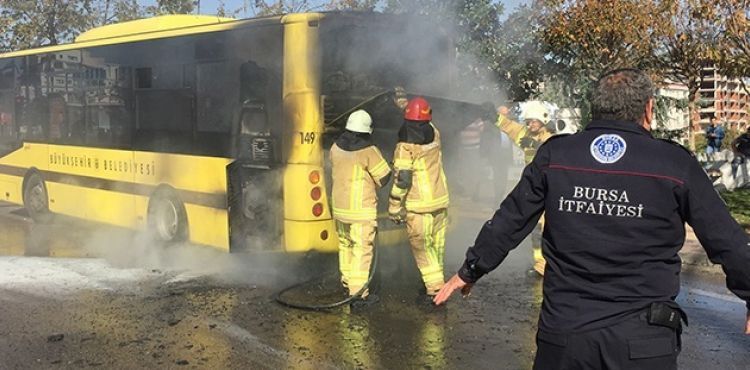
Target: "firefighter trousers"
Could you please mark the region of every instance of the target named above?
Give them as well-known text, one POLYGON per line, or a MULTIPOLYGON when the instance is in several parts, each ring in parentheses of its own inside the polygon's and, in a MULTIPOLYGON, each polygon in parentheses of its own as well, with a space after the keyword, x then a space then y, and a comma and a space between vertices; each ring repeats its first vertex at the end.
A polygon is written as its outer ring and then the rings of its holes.
POLYGON ((427 213, 419 213, 407 212, 406 217, 407 230, 412 251, 421 274, 428 295, 435 295, 442 287, 444 283, 444 277, 443 268, 445 249, 445 237, 447 225, 447 209, 441 209, 427 213))
MULTIPOLYGON (((350 295, 354 295, 364 286, 368 279, 373 256, 374 240, 376 235, 377 227, 376 221, 366 222, 359 222, 349 223, 337 220, 336 222, 339 242, 339 266, 343 285, 348 288, 350 295)), ((366 297, 368 293, 366 290, 361 296, 366 297)))
POLYGON ((649 324, 646 312, 638 312, 625 318, 619 323, 608 327, 572 334, 550 333, 540 329, 537 334, 537 351, 533 367, 534 370, 599 370, 606 369, 639 370, 677 370, 677 358, 681 349, 681 328, 671 328, 649 324))

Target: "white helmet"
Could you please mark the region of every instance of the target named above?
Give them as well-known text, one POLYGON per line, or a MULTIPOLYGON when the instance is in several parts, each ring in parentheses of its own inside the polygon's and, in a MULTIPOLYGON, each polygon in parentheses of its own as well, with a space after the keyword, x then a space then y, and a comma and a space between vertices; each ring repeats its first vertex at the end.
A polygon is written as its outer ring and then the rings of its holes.
POLYGON ((372 118, 366 111, 362 110, 358 110, 352 113, 351 113, 347 120, 346 127, 347 130, 360 133, 372 133, 372 118))
POLYGON ((546 105, 541 102, 537 101, 533 101, 526 103, 523 107, 523 112, 524 120, 539 120, 542 124, 546 124, 550 119, 549 109, 546 105))

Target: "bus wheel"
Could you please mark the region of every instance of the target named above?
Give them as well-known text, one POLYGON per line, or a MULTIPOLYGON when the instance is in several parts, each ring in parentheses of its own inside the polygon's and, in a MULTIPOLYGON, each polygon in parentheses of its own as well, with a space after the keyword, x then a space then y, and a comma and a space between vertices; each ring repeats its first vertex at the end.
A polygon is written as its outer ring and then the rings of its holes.
POLYGON ((45 184, 43 180, 39 174, 33 173, 27 178, 23 192, 23 196, 24 206, 30 216, 35 222, 44 223, 49 223, 52 219, 52 215, 49 209, 49 205, 48 196, 45 184))
POLYGON ((153 195, 149 203, 149 210, 148 217, 150 230, 160 241, 169 243, 185 241, 187 238, 187 216, 182 202, 175 196, 167 192, 163 191, 153 195))

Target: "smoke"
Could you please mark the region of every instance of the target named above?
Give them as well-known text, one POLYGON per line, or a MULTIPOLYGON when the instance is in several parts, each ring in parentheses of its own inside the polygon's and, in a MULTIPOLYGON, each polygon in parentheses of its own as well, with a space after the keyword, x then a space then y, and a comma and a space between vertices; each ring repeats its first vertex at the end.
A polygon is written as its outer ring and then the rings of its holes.
MULTIPOLYGON (((523 165, 523 154, 495 125, 494 109, 481 105, 486 102, 498 107, 508 96, 498 84, 498 80, 491 68, 469 53, 457 54, 454 43, 458 31, 445 24, 436 24, 435 18, 384 15, 369 13, 338 14, 321 22, 321 42, 323 53, 323 92, 325 96, 327 132, 332 136, 340 132, 343 121, 332 122, 329 118, 338 116, 355 107, 367 110, 374 120, 373 141, 387 159, 391 161, 404 115, 397 105, 396 88, 402 87, 410 97, 424 96, 433 107, 433 122, 441 134, 443 164, 449 185, 451 225, 447 234, 446 267, 460 263, 466 248, 472 244, 483 222, 489 218, 518 178, 523 165), (383 91, 394 91, 393 95, 380 99, 366 100, 383 91), (359 17, 356 23, 350 19, 359 17)), ((379 194, 381 213, 385 211, 390 185, 379 194)))
MULTIPOLYGON (((434 123, 442 133, 443 159, 452 200, 452 223, 446 260, 448 265, 462 260, 465 247, 471 244, 482 223, 492 214, 519 172, 518 154, 502 136, 480 104, 487 101, 499 106, 507 94, 497 85, 497 77, 489 66, 483 67, 478 57, 464 52, 456 59, 455 30, 436 25, 434 20, 363 13, 344 14, 327 16, 320 24, 322 56, 322 90, 326 107, 325 124, 376 94, 403 86, 410 98, 422 94, 434 107, 434 123), (472 68, 471 73, 460 73, 465 68, 472 68)), ((281 45, 265 42, 281 36, 268 28, 264 37, 245 37, 251 30, 243 30, 218 43, 212 37, 198 38, 195 45, 168 39, 144 43, 140 49, 119 49, 114 46, 90 50, 76 66, 82 69, 98 66, 100 57, 110 65, 122 65, 121 79, 106 75, 121 90, 125 96, 112 96, 112 101, 133 101, 132 90, 138 87, 139 97, 154 104, 139 107, 140 126, 168 129, 179 119, 162 120, 174 111, 186 112, 193 108, 199 140, 176 135, 163 141, 151 140, 150 131, 139 132, 134 140, 135 150, 174 149, 177 144, 192 145, 208 154, 226 154, 230 145, 218 134, 230 131, 252 107, 262 106, 268 120, 249 131, 280 136, 281 111, 281 45), (174 69, 173 63, 157 64, 165 55, 178 59, 188 54, 212 61, 220 56, 232 62, 225 66, 206 63, 170 72, 159 68, 174 69), (187 87, 195 90, 196 108, 179 94, 167 95, 164 90, 181 90, 187 87), (228 105, 239 111, 236 117, 228 117, 228 105), (225 71, 236 71, 240 78, 231 78, 225 71), (131 65, 142 65, 154 67, 133 69, 131 65), (214 76, 221 76, 215 83, 209 83, 214 76), (158 49, 176 52, 154 52, 158 49)), ((85 249, 95 256, 101 256, 115 266, 180 271, 198 276, 213 276, 235 283, 267 283, 294 278, 298 271, 283 252, 269 256, 239 253, 231 254, 206 247, 182 245, 161 246, 148 233, 114 232, 108 227, 93 232, 84 243, 85 249)), ((392 156, 403 115, 390 96, 369 102, 364 108, 374 117, 374 140, 387 159, 392 156)), ((118 115, 111 113, 105 125, 131 127, 136 115, 118 115)), ((271 206, 262 212, 281 215, 281 195, 266 198, 271 206)), ((276 237, 256 232, 249 237, 259 244, 274 245, 276 237)), ((269 185, 264 180, 249 189, 269 187, 278 190, 281 184, 269 185)), ((188 169, 165 166, 163 179, 170 172, 179 173, 188 169)), ((241 196, 255 198, 264 197, 252 191, 241 196)), ((325 127, 328 136, 336 132, 335 127, 325 127)), ((387 203, 387 195, 380 197, 381 208, 387 203)), ((73 95, 81 92, 75 91, 66 96, 70 104, 73 95)), ((103 122, 95 122, 94 127, 105 127, 103 122)), ((267 230, 257 224, 255 230, 267 230)), ((323 140, 330 144, 332 137, 323 140)))
MULTIPOLYGON (((193 245, 185 243, 169 245, 154 241, 154 237, 147 232, 117 232, 101 228, 93 232, 85 243, 85 249, 89 255, 105 259, 111 266, 124 269, 138 268, 168 273, 175 276, 170 282, 185 281, 206 277, 229 284, 250 285, 274 285, 278 283, 288 283, 289 280, 284 277, 284 262, 280 255, 257 255, 246 253, 230 253, 204 246, 193 245)), ((287 262, 291 266, 291 262, 287 262)))

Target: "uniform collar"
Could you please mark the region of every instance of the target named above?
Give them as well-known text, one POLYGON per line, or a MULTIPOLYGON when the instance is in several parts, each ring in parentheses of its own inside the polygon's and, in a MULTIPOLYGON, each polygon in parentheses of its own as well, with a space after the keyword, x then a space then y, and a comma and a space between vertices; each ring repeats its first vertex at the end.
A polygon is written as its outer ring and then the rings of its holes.
POLYGON ((624 131, 638 134, 651 136, 651 133, 641 126, 634 122, 627 121, 605 120, 593 120, 586 126, 585 130, 603 129, 607 129, 620 131, 624 131))

